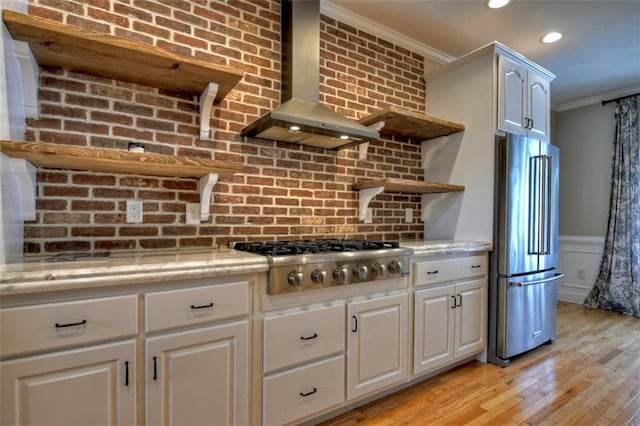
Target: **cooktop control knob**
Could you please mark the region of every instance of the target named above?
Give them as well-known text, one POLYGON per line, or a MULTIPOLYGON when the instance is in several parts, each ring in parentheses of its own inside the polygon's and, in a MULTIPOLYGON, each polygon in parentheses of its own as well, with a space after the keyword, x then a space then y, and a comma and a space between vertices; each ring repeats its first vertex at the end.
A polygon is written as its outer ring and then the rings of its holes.
POLYGON ((333 274, 335 279, 338 283, 339 284, 345 284, 347 280, 348 275, 348 271, 347 267, 343 266, 341 266, 334 270, 333 274))
POLYGON ((354 277, 360 280, 366 280, 368 277, 368 270, 367 266, 363 265, 358 265, 353 269, 353 273, 354 277))
POLYGON ((290 286, 295 287, 301 287, 302 285, 304 276, 302 272, 294 271, 293 271, 288 274, 288 282, 290 286))
POLYGON ((325 281, 327 276, 327 272, 323 270, 319 269, 315 269, 311 274, 311 278, 314 283, 320 284, 323 285, 325 281))
POLYGON ((398 261, 394 260, 390 262, 388 266, 389 272, 393 274, 397 274, 402 272, 402 263, 398 261))
POLYGON ((372 272, 373 276, 377 278, 380 278, 384 277, 386 269, 385 265, 375 262, 371 267, 372 272))

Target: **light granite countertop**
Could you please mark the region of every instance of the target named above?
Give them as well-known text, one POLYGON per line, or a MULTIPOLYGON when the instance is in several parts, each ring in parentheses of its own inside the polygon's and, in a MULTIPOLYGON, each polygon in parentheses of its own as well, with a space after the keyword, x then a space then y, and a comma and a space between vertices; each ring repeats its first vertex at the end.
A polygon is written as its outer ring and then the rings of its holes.
MULTIPOLYGON (((222 276, 246 273, 257 273, 269 271, 266 257, 226 248, 201 250, 160 251, 149 253, 117 253, 107 257, 92 256, 80 257, 75 260, 63 256, 62 261, 50 262, 51 256, 36 258, 26 258, 24 263, 0 265, 0 296, 77 289, 125 285, 132 283, 163 282, 185 279, 222 276)), ((412 249, 416 257, 488 251, 492 249, 492 244, 487 241, 401 241, 399 246, 412 249)))
POLYGON ((161 282, 184 279, 230 275, 244 273, 266 272, 268 268, 267 258, 261 256, 225 248, 201 250, 187 250, 146 253, 120 253, 105 257, 79 257, 75 260, 48 262, 44 258, 26 258, 24 263, 0 265, 0 296, 72 289, 105 287, 132 283, 161 282))
POLYGON ((412 241, 400 241, 400 247, 409 248, 413 249, 414 253, 414 256, 431 256, 444 255, 458 253, 466 253, 486 251, 491 251, 493 248, 492 242, 488 241, 463 241, 441 240, 433 240, 419 241, 414 240, 412 241))

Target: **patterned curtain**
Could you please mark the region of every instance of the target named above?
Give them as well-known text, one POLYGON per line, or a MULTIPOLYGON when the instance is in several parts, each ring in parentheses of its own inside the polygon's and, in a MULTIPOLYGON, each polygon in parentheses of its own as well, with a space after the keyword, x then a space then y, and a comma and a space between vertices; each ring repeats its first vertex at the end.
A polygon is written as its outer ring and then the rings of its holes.
POLYGON ((607 231, 603 256, 598 277, 590 293, 584 302, 585 307, 606 309, 640 317, 640 282, 639 278, 640 260, 640 207, 639 196, 640 162, 639 157, 640 151, 638 131, 638 114, 637 97, 620 100, 615 107, 615 138, 613 144, 610 207, 607 231))

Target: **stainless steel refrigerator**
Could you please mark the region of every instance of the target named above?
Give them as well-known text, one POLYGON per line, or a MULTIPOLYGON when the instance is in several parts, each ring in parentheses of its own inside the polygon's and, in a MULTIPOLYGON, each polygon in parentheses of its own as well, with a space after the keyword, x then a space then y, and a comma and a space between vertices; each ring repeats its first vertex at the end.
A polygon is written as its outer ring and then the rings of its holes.
POLYGON ((491 273, 489 291, 489 339, 487 361, 502 366, 508 365, 512 357, 530 350, 544 343, 553 342, 556 337, 556 304, 558 280, 563 276, 558 271, 558 148, 550 144, 518 135, 509 134, 496 137, 494 250, 491 257, 491 273))

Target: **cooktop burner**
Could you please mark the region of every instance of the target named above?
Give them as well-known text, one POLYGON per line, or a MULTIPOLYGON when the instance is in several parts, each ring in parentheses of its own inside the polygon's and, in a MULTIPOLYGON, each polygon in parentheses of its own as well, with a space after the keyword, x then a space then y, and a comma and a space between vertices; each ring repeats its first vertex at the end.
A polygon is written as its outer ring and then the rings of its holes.
POLYGON ((344 239, 319 239, 317 240, 289 240, 257 242, 236 242, 233 247, 234 249, 262 255, 275 256, 294 255, 316 253, 343 252, 349 252, 369 250, 379 250, 399 247, 399 243, 395 241, 364 240, 344 239))

